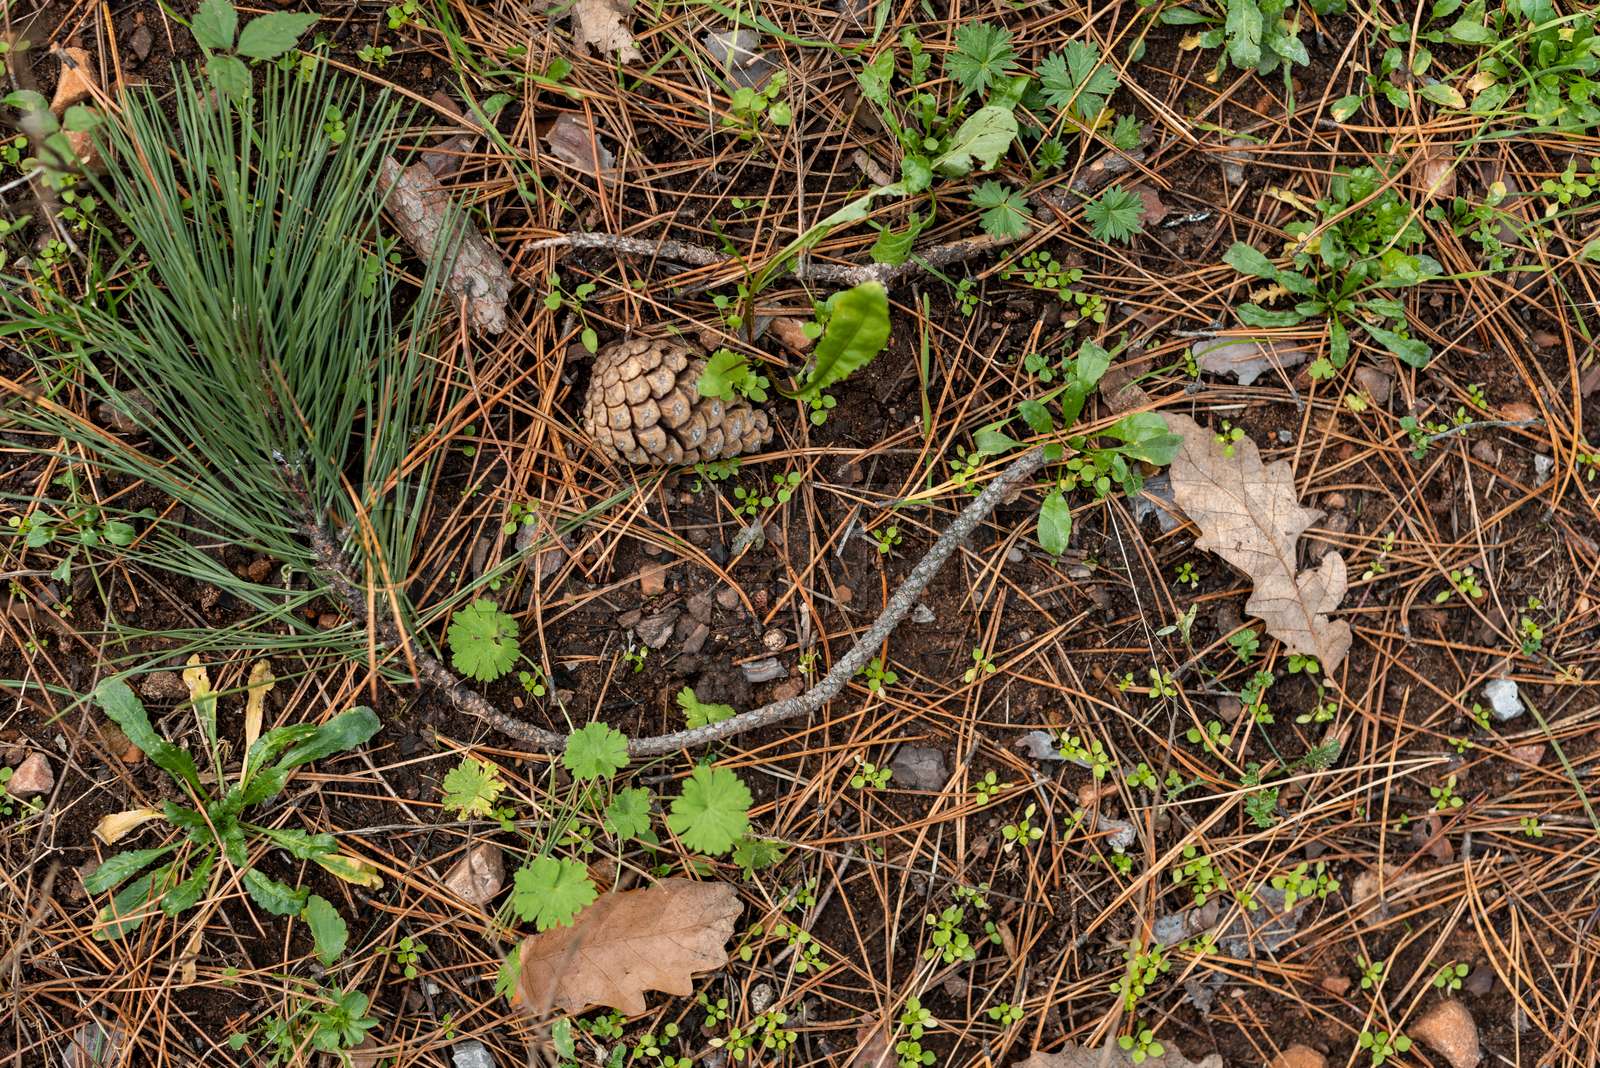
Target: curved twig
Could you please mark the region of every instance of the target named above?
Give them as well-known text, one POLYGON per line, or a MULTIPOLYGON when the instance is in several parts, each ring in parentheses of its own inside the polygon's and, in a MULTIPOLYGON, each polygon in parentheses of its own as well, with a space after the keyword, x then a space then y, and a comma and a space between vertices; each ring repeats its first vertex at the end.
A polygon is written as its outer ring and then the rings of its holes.
MULTIPOLYGON (((1044 464, 1044 448, 1035 446, 1008 464, 948 526, 889 599, 877 619, 819 681, 804 693, 750 710, 714 724, 630 741, 627 752, 634 757, 656 756, 701 746, 812 713, 837 696, 902 620, 956 549, 1007 495, 1032 476, 1044 464)), ((378 641, 392 647, 408 644, 417 679, 438 688, 456 709, 473 716, 504 734, 539 750, 558 752, 565 748, 566 736, 514 719, 464 683, 418 642, 403 643, 396 623, 385 615, 368 616, 366 600, 347 558, 339 549, 331 533, 320 523, 307 523, 307 535, 328 585, 358 622, 371 626, 378 641)))

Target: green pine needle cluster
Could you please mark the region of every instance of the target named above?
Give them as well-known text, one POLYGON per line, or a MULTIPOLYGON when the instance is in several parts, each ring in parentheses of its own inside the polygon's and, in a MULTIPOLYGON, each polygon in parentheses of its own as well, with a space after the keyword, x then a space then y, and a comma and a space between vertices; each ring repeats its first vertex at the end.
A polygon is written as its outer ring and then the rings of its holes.
POLYGON ((103 149, 113 163, 101 184, 102 201, 132 239, 119 271, 78 300, 13 279, 0 286, 0 332, 32 360, 31 378, 7 384, 6 418, 45 447, 57 440, 62 463, 116 479, 138 480, 186 506, 186 511, 157 519, 116 515, 136 525, 143 565, 225 589, 258 614, 249 624, 206 637, 214 643, 325 644, 330 636, 309 623, 304 608, 328 592, 327 551, 346 557, 357 582, 406 574, 425 507, 431 464, 419 444, 442 385, 434 376, 430 348, 436 278, 408 293, 381 256, 379 165, 396 147, 402 116, 398 104, 324 68, 287 74, 267 68, 264 87, 237 98, 214 99, 195 78, 179 71, 174 92, 130 91, 120 122, 103 124, 103 149), (198 543, 220 541, 277 559, 306 581, 256 583, 236 575, 198 543), (74 412, 115 409, 138 431, 113 435, 74 412), (331 109, 343 116, 343 136, 334 144, 322 120, 331 109), (56 404, 54 398, 68 388, 87 394, 89 403, 56 404))

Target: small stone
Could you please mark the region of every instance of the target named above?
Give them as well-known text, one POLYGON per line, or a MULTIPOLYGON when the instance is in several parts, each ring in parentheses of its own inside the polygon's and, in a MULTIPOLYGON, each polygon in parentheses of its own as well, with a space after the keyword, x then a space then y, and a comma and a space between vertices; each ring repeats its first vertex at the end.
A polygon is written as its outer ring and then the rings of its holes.
POLYGON ((665 591, 668 567, 664 565, 653 565, 642 568, 639 573, 638 580, 642 595, 648 598, 660 595, 665 591))
POLYGON ((788 643, 787 637, 779 629, 769 629, 763 636, 763 646, 770 652, 777 652, 785 647, 788 643))
POLYGON ((854 595, 854 590, 850 585, 841 583, 837 588, 836 593, 836 600, 841 605, 848 605, 853 601, 854 595))
POLYGON ((752 1012, 759 1014, 772 1004, 775 996, 775 992, 770 984, 763 982, 758 984, 751 990, 750 999, 750 1005, 752 1012))
POLYGON ((1280 429, 1277 433, 1277 439, 1281 445, 1288 445, 1292 444, 1294 440, 1294 436, 1293 432, 1286 429, 1280 429))
POLYGON ((1343 510, 1347 505, 1347 499, 1343 493, 1335 491, 1325 495, 1323 499, 1324 505, 1329 509, 1335 511, 1343 510))
POLYGON ((673 607, 654 614, 641 620, 634 629, 636 634, 645 645, 653 649, 664 648, 670 640, 674 626, 681 613, 680 609, 673 607))
POLYGON ((495 1060, 488 1049, 482 1043, 475 1040, 470 1040, 453 1046, 451 1050, 451 1057, 454 1068, 497 1068, 495 1060))
POLYGON ((1348 992, 1352 984, 1352 980, 1348 976, 1340 975, 1330 975, 1322 978, 1319 985, 1323 990, 1335 996, 1342 996, 1348 992))
POLYGON ((1497 466, 1499 461, 1499 453, 1487 438, 1480 438, 1473 442, 1470 450, 1472 455, 1482 462, 1491 466, 1497 466))
POLYGON ((755 684, 773 681, 787 677, 787 671, 774 656, 740 665, 744 675, 749 683, 755 684))
POLYGON ((1006 557, 1007 561, 1012 564, 1020 564, 1024 561, 1025 557, 1024 553, 1020 546, 1014 545, 1007 550, 1006 557))
POLYGON ((141 24, 134 29, 129 39, 129 46, 137 60, 141 63, 147 59, 153 46, 154 40, 153 34, 148 25, 141 24))
POLYGON ((144 754, 125 734, 116 724, 108 722, 101 725, 99 729, 102 743, 115 758, 124 764, 135 764, 143 759, 144 754))
POLYGON ((1481 1059, 1481 1054, 1477 1027, 1469 1011, 1458 999, 1451 998, 1443 1001, 1409 1029, 1412 1038, 1421 1041, 1444 1056, 1453 1068, 1476 1068, 1481 1059))
POLYGON ((1354 373, 1355 380, 1378 406, 1386 405, 1391 395, 1393 383, 1393 376, 1374 368, 1363 365, 1358 367, 1354 373))
POLYGON ((697 622, 710 625, 712 615, 712 595, 707 591, 702 591, 688 598, 685 605, 689 615, 697 622))
POLYGON ((1496 975, 1491 967, 1479 967, 1473 969, 1463 984, 1463 988, 1469 993, 1480 997, 1489 994, 1494 988, 1496 981, 1496 975))
POLYGON ((381 1056, 375 1052, 382 1048, 382 1044, 369 1034, 363 1038, 362 1042, 342 1056, 338 1054, 326 1054, 320 1063, 325 1064, 330 1068, 382 1068, 382 1063, 390 1059, 387 1055, 381 1056))
POLYGON ((67 108, 89 98, 95 79, 95 72, 92 57, 85 49, 74 47, 63 47, 57 53, 61 63, 60 76, 49 109, 59 118, 67 108))
POLYGON ((497 895, 504 885, 504 863, 502 850, 492 842, 483 842, 469 850, 449 870, 443 878, 443 885, 460 899, 475 907, 485 905, 497 895))
POLYGON ((770 697, 771 701, 789 700, 799 696, 803 692, 804 684, 800 678, 792 677, 781 682, 773 688, 770 697))
POLYGON ((157 701, 174 701, 187 699, 188 691, 178 673, 173 671, 159 671, 149 675, 140 683, 140 692, 146 698, 157 701))
POLYGON ((1279 1053, 1270 1063, 1269 1068, 1325 1068, 1327 1061, 1325 1056, 1319 1052, 1304 1045, 1297 1043, 1279 1053))
POLYGON ((47 757, 41 753, 33 753, 24 759, 16 769, 6 785, 6 792, 16 799, 28 799, 49 793, 55 785, 54 773, 47 757))
POLYGON ((716 592, 715 600, 718 605, 725 610, 734 610, 740 607, 741 601, 738 591, 730 587, 724 587, 716 592))
POLYGON ((710 628, 703 622, 694 622, 682 643, 682 652, 691 655, 697 655, 702 651, 710 636, 710 628))
POLYGON ((1521 716, 1525 710, 1519 696, 1517 682, 1508 678, 1501 678, 1490 681, 1483 687, 1483 696, 1490 701, 1492 714, 1500 722, 1511 721, 1521 716))
POLYGON ((1524 763, 1537 766, 1542 763, 1546 750, 1545 743, 1531 743, 1510 748, 1507 753, 1509 758, 1520 763, 1524 763))
POLYGON ((1554 469, 1555 463, 1552 457, 1542 454, 1535 454, 1533 460, 1536 477, 1541 481, 1548 480, 1554 469))
POLYGON ((246 567, 246 576, 253 582, 260 584, 266 582, 271 575, 273 568, 273 562, 269 557, 255 557, 246 567))
POLYGON ((943 751, 933 747, 902 746, 896 753, 890 763, 893 784, 906 789, 924 791, 936 791, 943 788, 950 777, 943 751))
MULTIPOLYGON (((1245 179, 1245 166, 1253 161, 1251 156, 1245 152, 1233 151, 1221 154, 1222 168, 1225 179, 1231 185, 1242 185, 1245 179)), ((1230 149, 1250 148, 1256 143, 1246 138, 1236 137, 1228 140, 1227 145, 1230 149)))
POLYGON ((911 615, 911 621, 916 624, 926 624, 934 622, 936 617, 933 611, 928 606, 921 602, 917 602, 914 606, 911 615))
POLYGON ((769 325, 771 332, 784 346, 797 355, 804 355, 810 351, 815 340, 804 331, 804 324, 792 317, 780 316, 771 319, 769 325))
POLYGON ((1530 403, 1523 401, 1514 401, 1501 406, 1500 415, 1502 419, 1513 422, 1526 423, 1531 423, 1539 419, 1538 410, 1530 403))

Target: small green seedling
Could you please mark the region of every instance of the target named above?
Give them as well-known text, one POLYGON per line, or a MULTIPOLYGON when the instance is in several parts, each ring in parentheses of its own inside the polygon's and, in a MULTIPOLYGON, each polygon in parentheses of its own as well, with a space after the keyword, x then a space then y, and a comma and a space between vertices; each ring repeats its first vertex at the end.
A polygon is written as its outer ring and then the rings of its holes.
POLYGON ((1461 989, 1463 981, 1470 972, 1469 965, 1463 962, 1457 962, 1442 966, 1433 978, 1433 986, 1447 994, 1453 993, 1461 989))

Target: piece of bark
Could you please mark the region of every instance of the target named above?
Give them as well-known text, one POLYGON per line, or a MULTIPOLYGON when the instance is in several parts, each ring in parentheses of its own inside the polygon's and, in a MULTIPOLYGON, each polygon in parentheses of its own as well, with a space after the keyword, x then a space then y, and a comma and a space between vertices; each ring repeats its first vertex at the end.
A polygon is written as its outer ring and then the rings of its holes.
POLYGON ((455 207, 451 197, 427 166, 421 162, 402 169, 392 157, 383 162, 377 182, 393 225, 421 259, 429 262, 447 245, 453 245, 453 259, 444 281, 445 291, 455 299, 465 298, 468 322, 473 330, 497 334, 503 332, 507 326, 506 308, 513 282, 497 250, 455 207))

